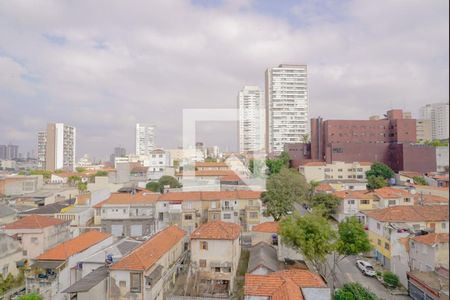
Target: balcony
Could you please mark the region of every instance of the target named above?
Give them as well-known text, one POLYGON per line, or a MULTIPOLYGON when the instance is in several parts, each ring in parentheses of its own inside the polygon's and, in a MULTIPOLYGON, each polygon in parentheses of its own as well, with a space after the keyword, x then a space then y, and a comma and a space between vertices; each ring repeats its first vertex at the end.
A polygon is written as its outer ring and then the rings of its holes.
POLYGON ((234 211, 234 207, 226 206, 222 206, 222 211, 234 211))

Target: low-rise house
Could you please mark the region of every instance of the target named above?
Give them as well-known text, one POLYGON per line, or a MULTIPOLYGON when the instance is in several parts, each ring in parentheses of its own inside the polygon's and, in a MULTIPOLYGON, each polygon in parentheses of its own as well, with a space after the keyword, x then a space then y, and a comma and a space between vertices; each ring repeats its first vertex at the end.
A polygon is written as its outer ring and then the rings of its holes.
MULTIPOLYGON (((108 281, 109 273, 108 266, 121 260, 125 256, 142 244, 142 242, 128 238, 120 239, 120 240, 109 246, 100 250, 79 262, 78 266, 82 267, 78 269, 78 273, 81 273, 81 279, 77 281, 64 291, 62 292, 69 294, 71 298, 91 300, 89 299, 94 299, 98 300, 103 299, 108 299, 108 281)), ((77 274, 78 278, 80 274, 77 274)))
POLYGON ((389 206, 406 205, 414 205, 414 195, 409 191, 401 189, 389 187, 384 187, 376 190, 374 192, 375 199, 374 200, 378 208, 384 208, 389 206))
POLYGON ((441 269, 431 272, 412 271, 407 273, 408 281, 408 289, 410 297, 414 300, 440 300, 449 299, 449 273, 448 269, 441 269))
POLYGON ((191 234, 190 250, 191 248, 191 261, 193 272, 197 273, 201 286, 198 288, 205 291, 210 290, 212 295, 228 295, 231 291, 233 287, 236 273, 241 251, 240 242, 240 237, 241 233, 239 225, 233 223, 218 221, 211 221, 202 225, 191 234))
POLYGON ((46 299, 51 299, 62 300, 66 298, 64 291, 81 278, 77 270, 82 267, 79 262, 103 248, 107 247, 113 243, 113 238, 112 234, 95 231, 90 231, 80 235, 77 237, 59 244, 54 247, 49 249, 39 256, 32 260, 30 271, 27 273, 26 280, 27 293, 37 293, 41 295, 46 299))
POLYGON ((422 230, 431 230, 437 233, 449 233, 449 223, 448 206, 431 206, 409 205, 400 205, 363 212, 366 216, 369 239, 374 248, 374 255, 377 260, 388 269, 391 269, 391 259, 398 259, 404 253, 399 247, 394 249, 393 245, 398 243, 399 239, 407 237, 412 233, 422 230))
POLYGON ((441 196, 438 196, 420 193, 421 194, 418 194, 414 195, 414 204, 417 205, 448 205, 449 203, 449 199, 441 196))
POLYGON ((280 271, 266 275, 245 274, 244 297, 245 300, 273 300, 277 299, 296 300, 331 300, 331 293, 324 281, 319 275, 307 270, 294 269, 288 270, 280 271))
POLYGON ((431 195, 443 197, 448 199, 449 197, 449 187, 437 187, 421 185, 415 185, 412 187, 416 190, 417 194, 431 195))
POLYGON ((55 214, 59 214, 61 212, 65 209, 72 207, 75 202, 75 199, 67 199, 69 200, 60 201, 53 203, 26 210, 24 210, 19 213, 19 217, 22 217, 32 215, 37 215, 53 217, 55 214))
POLYGON ((449 233, 428 233, 430 234, 415 236, 409 240, 409 257, 411 270, 416 271, 429 272, 441 267, 449 270, 449 233))
POLYGON ((59 213, 55 214, 55 218, 71 221, 70 225, 74 227, 84 227, 89 226, 93 224, 94 209, 90 207, 82 206, 71 206, 64 209, 59 213))
POLYGON ((378 203, 375 199, 374 193, 367 191, 346 190, 344 191, 340 191, 334 192, 334 195, 341 200, 341 201, 336 211, 335 218, 338 222, 341 222, 347 218, 354 216, 361 220, 365 223, 364 219, 365 215, 359 212, 378 208, 378 203))
POLYGON ((167 290, 168 286, 173 282, 179 263, 184 259, 185 247, 185 232, 178 227, 174 225, 159 232, 110 267, 109 294, 109 299, 164 299, 164 294, 167 290))
POLYGON ((230 167, 224 162, 196 162, 195 165, 195 169, 199 171, 223 171, 230 170, 230 167))
POLYGON ((277 249, 269 244, 265 242, 260 242, 250 248, 249 253, 249 260, 248 264, 247 273, 251 274, 262 275, 266 275, 280 270, 280 263, 278 260, 277 249))
POLYGON ((159 195, 146 190, 133 190, 130 192, 124 192, 112 193, 109 198, 101 202, 94 206, 95 210, 94 223, 101 226, 103 231, 110 232, 115 236, 130 236, 134 237, 150 235, 155 232, 156 226, 156 221, 155 217, 156 211, 155 206, 159 195))
POLYGON ((34 258, 38 256, 52 247, 70 238, 70 221, 61 220, 55 218, 37 215, 30 215, 4 226, 5 233, 11 236, 15 236, 20 241, 24 256, 29 259, 34 258))
POLYGON ((270 222, 266 222, 253 226, 251 234, 252 240, 252 245, 255 245, 261 242, 264 242, 270 245, 278 245, 278 234, 279 226, 278 222, 272 221, 268 221, 270 222))
POLYGON ((333 191, 354 190, 360 190, 362 191, 367 189, 367 183, 365 180, 347 179, 340 179, 336 180, 336 179, 333 180, 329 179, 331 180, 327 180, 320 182, 323 184, 327 184, 331 187, 333 191))
POLYGON ((0 195, 2 194, 6 196, 18 196, 33 193, 38 191, 42 187, 43 183, 43 175, 33 175, 31 176, 9 176, 0 178, 0 195))
POLYGON ((308 182, 313 181, 320 181, 332 179, 349 179, 366 180, 366 171, 370 170, 372 163, 368 162, 359 162, 349 163, 336 161, 331 164, 327 164, 326 162, 308 162, 303 165, 300 165, 299 170, 300 173, 303 174, 308 182))
POLYGON ((156 149, 152 151, 151 151, 146 161, 145 159, 143 165, 149 167, 148 172, 151 173, 163 172, 166 168, 171 167, 171 160, 170 153, 165 151, 162 149, 156 149))
POLYGON ((28 194, 17 196, 14 200, 16 205, 30 205, 36 207, 54 203, 63 201, 73 199, 79 194, 79 189, 71 187, 62 188, 58 185, 54 187, 50 185, 46 185, 45 187, 35 192, 28 194))
POLYGON ((0 233, 0 274, 4 280, 9 274, 16 276, 19 272, 17 267, 19 263, 23 261, 24 258, 20 242, 4 233, 0 233))

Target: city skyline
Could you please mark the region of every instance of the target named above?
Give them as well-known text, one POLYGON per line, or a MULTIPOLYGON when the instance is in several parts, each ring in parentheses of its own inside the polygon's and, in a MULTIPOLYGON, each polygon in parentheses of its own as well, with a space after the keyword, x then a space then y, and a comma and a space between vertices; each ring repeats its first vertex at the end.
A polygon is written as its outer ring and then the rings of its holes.
MULTIPOLYGON (((275 7, 266 1, 167 1, 149 4, 140 1, 133 6, 117 4, 110 6, 111 16, 97 15, 100 4, 48 2, 46 9, 37 10, 18 2, 0 4, 0 30, 4 41, 0 50, 0 65, 4 75, 0 77, 0 107, 3 111, 0 143, 18 144, 22 153, 37 151, 36 138, 38 131, 53 122, 67 123, 77 127, 77 157, 85 153, 106 159, 119 141, 128 149, 134 149, 134 124, 142 122, 156 124, 156 145, 172 149, 181 145, 181 117, 183 108, 236 108, 236 94, 243 85, 264 86, 264 70, 283 63, 308 65, 311 110, 309 117, 367 119, 370 115, 394 108, 404 108, 418 116, 419 108, 429 103, 448 102, 448 1, 410 1, 407 6, 390 2, 379 4, 346 1, 338 4, 327 1, 282 1, 283 5, 275 7), (180 22, 172 22, 159 17, 169 13, 180 22), (70 18, 74 11, 83 11, 84 18, 70 18), (382 25, 374 20, 384 19, 382 25), (126 35, 128 29, 135 34, 126 35)), ((237 124, 213 122, 198 127, 198 139, 210 145, 237 150, 237 124)))

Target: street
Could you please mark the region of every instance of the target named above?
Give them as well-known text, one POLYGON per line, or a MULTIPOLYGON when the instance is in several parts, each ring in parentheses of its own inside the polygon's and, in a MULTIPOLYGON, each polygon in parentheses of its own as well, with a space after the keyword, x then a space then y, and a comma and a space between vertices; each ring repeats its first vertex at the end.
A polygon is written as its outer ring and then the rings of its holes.
MULTIPOLYGON (((360 283, 363 286, 376 295, 381 299, 388 300, 402 300, 411 299, 409 296, 391 295, 389 291, 375 278, 373 278, 363 275, 361 271, 356 267, 356 262, 357 258, 352 256, 353 257, 347 257, 338 264, 336 268, 336 282, 335 284, 336 288, 342 287, 345 283, 356 282, 360 283)), ((301 205, 296 203, 295 206, 296 210, 302 215, 309 213, 301 205)), ((328 259, 328 264, 331 269, 333 260, 333 256, 330 255, 328 259)))

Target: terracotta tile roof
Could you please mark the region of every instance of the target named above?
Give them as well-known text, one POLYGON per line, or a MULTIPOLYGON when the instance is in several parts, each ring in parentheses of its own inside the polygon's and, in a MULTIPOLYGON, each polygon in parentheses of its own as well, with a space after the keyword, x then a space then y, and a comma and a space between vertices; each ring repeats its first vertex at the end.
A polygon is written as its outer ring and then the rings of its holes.
POLYGON ((404 176, 410 178, 412 178, 418 176, 422 176, 422 174, 418 172, 410 171, 401 171, 400 170, 399 175, 404 176))
POLYGON ((373 193, 366 190, 364 191, 348 190, 344 190, 342 191, 338 191, 334 192, 334 195, 339 198, 343 200, 346 199, 355 199, 368 200, 373 199, 373 193))
POLYGON ((424 204, 427 205, 446 204, 448 204, 450 200, 444 197, 433 195, 422 195, 416 194, 414 197, 415 204, 420 204, 421 199, 423 199, 424 204))
POLYGON ((195 165, 195 167, 227 167, 229 166, 224 162, 196 162, 195 165))
POLYGON ((140 191, 133 195, 130 193, 112 193, 109 198, 101 202, 94 206, 94 208, 99 208, 107 204, 149 204, 154 203, 159 199, 159 194, 155 193, 145 190, 140 191))
POLYGON ((414 186, 421 189, 430 190, 445 191, 449 191, 449 187, 437 187, 433 186, 419 185, 412 185, 414 186))
POLYGON ((424 206, 414 205, 403 205, 399 206, 395 206, 369 211, 364 212, 367 216, 379 221, 386 222, 407 222, 409 221, 418 222, 448 221, 449 218, 448 205, 428 205, 424 206))
POLYGON ((153 266, 159 259, 179 242, 185 236, 185 232, 176 225, 173 225, 161 231, 142 244, 118 262, 112 265, 110 269, 115 270, 146 270, 153 266))
POLYGON ((238 199, 238 195, 236 191, 220 191, 216 192, 202 192, 201 197, 202 195, 202 200, 219 200, 234 199, 238 199))
POLYGON ((147 172, 149 168, 149 167, 140 166, 136 166, 132 168, 131 167, 130 173, 147 173, 147 172))
POLYGON ((233 240, 237 239, 240 235, 240 227, 238 224, 226 222, 218 221, 213 221, 203 224, 198 228, 191 234, 191 239, 203 239, 224 240, 233 240))
MULTIPOLYGON (((237 176, 237 175, 234 171, 230 170, 199 170, 195 171, 195 176, 208 177, 214 177, 233 176, 237 176)), ((183 175, 182 171, 181 173, 177 173, 177 176, 181 176, 183 175)))
POLYGON ((276 300, 300 300, 304 299, 300 288, 327 288, 321 277, 317 274, 313 273, 308 270, 293 269, 291 270, 286 270, 272 273, 268 275, 260 275, 246 274, 245 279, 244 292, 245 296, 252 296, 269 297, 276 300))
POLYGON ((112 236, 111 234, 97 231, 90 231, 80 235, 77 237, 70 240, 64 242, 46 251, 35 259, 38 260, 56 260, 60 261, 65 260, 74 255, 83 251, 104 240, 112 236))
POLYGON ((415 242, 421 243, 423 244, 432 245, 442 243, 449 243, 449 233, 429 233, 429 234, 417 236, 412 238, 415 242))
POLYGON ((333 192, 334 190, 332 186, 330 184, 326 183, 321 183, 316 187, 315 191, 318 192, 333 192))
POLYGON ((400 189, 398 189, 390 187, 382 187, 384 188, 377 189, 374 191, 375 195, 376 195, 382 198, 395 198, 406 197, 410 197, 412 196, 408 191, 400 189))
POLYGON ((65 223, 69 223, 71 222, 51 217, 44 216, 38 215, 29 215, 14 222, 4 225, 4 229, 8 230, 9 229, 40 229, 65 223))
POLYGON ((362 166, 370 166, 374 163, 370 162, 359 162, 359 165, 362 166))
POLYGON ((168 192, 170 193, 161 194, 158 199, 158 201, 191 201, 200 200, 201 198, 201 192, 168 192))
POLYGON ((259 224, 252 227, 252 231, 255 232, 274 233, 278 233, 279 227, 279 226, 278 222, 266 222, 259 224))
POLYGON ((90 200, 91 196, 91 194, 90 193, 86 193, 88 194, 78 195, 76 198, 76 203, 79 205, 84 205, 90 200))

